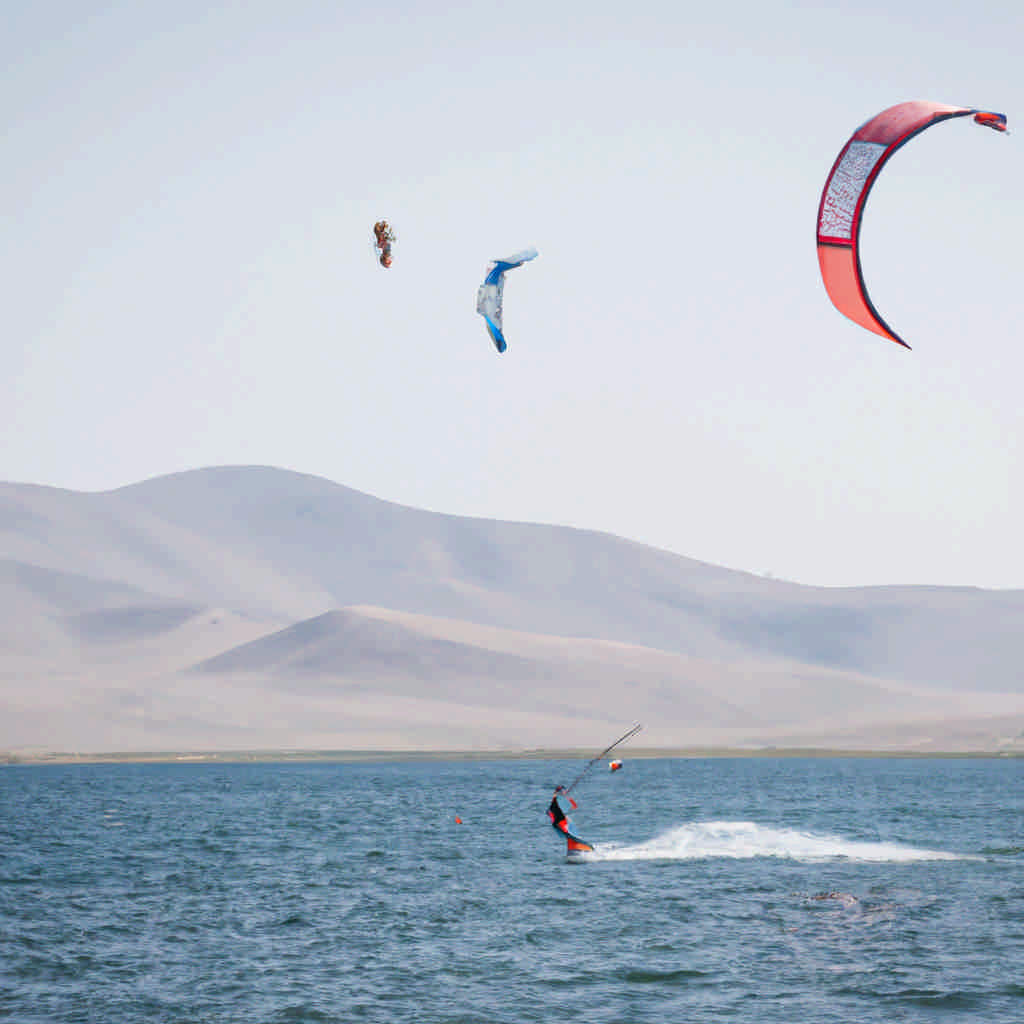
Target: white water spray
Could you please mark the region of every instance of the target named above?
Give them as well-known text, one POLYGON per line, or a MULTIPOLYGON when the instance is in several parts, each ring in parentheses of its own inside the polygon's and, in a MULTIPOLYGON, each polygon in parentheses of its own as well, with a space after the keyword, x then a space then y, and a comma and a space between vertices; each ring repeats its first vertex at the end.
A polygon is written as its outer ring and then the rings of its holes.
POLYGON ((839 836, 768 827, 745 821, 710 821, 692 823, 675 828, 644 842, 636 844, 602 844, 594 853, 582 855, 588 861, 635 860, 680 860, 722 858, 745 859, 768 857, 809 862, 836 860, 907 863, 919 861, 963 859, 961 855, 889 842, 856 841, 839 836))

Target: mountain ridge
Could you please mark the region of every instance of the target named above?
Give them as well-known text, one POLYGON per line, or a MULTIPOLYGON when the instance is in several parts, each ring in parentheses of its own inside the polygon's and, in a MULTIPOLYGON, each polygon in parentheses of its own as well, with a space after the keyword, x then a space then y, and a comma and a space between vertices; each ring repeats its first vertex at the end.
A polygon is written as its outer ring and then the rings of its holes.
POLYGON ((879 736, 902 715, 908 724, 929 720, 928 703, 952 721, 970 708, 993 719, 993 742, 1015 743, 1014 716, 1024 708, 1024 592, 891 585, 863 588, 816 588, 719 567, 598 531, 455 516, 388 502, 319 477, 268 467, 233 466, 184 471, 101 492, 78 492, 29 484, 0 483, 0 608, 5 616, 0 698, 10 724, 0 728, 0 748, 51 745, 62 735, 85 747, 59 700, 81 714, 81 733, 180 744, 222 735, 230 747, 243 736, 359 739, 358 728, 326 728, 333 714, 354 721, 374 706, 364 742, 420 737, 441 749, 454 734, 444 715, 475 722, 475 740, 507 744, 509 736, 486 717, 489 695, 505 717, 514 712, 560 746, 600 722, 642 718, 645 707, 663 723, 662 746, 690 745, 699 735, 673 707, 672 694, 711 736, 763 741, 771 733, 822 738, 828 731, 828 699, 862 733, 872 725, 848 700, 858 692, 875 709, 879 736), (315 676, 319 721, 293 705, 275 730, 272 711, 296 688, 310 690, 315 676), (243 690, 255 702, 246 727, 230 704, 243 690), (30 698, 34 683, 51 716, 40 714, 30 698), (627 678, 634 662, 643 684, 627 678))

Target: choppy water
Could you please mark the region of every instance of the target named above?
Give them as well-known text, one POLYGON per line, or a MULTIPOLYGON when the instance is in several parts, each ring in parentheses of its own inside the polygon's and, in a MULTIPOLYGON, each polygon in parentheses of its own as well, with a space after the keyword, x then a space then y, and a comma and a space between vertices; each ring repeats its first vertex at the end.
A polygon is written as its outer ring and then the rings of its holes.
POLYGON ((0 1019, 22 1022, 445 1022, 763 1022, 1024 1021, 1024 760, 631 760, 614 776, 596 768, 578 788, 577 828, 599 851, 584 864, 569 864, 543 813, 553 784, 571 778, 581 765, 567 762, 11 767, 0 771, 0 1019))

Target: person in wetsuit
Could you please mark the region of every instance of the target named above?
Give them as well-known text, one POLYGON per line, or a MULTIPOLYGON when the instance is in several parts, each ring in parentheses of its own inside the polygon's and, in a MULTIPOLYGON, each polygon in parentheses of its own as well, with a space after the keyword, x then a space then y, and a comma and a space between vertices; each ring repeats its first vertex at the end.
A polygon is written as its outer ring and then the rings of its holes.
POLYGON ((564 833, 568 833, 568 826, 566 816, 560 805, 558 800, 559 794, 565 791, 565 786, 558 785, 555 790, 547 812, 550 820, 553 827, 564 833))

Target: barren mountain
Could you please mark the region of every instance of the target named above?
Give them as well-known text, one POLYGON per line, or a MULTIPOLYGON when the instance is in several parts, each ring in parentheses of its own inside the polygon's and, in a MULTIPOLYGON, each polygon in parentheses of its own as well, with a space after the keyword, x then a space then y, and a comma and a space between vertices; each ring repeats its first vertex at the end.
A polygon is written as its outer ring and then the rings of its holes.
POLYGON ((176 474, 104 493, 83 493, 19 484, 0 484, 0 749, 148 750, 211 748, 481 748, 590 746, 623 723, 645 720, 644 742, 651 746, 814 744, 907 749, 1013 749, 1024 724, 1024 593, 936 587, 814 588, 735 572, 605 534, 562 527, 461 518, 394 505, 319 478, 263 467, 230 467, 176 474))

